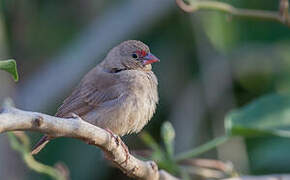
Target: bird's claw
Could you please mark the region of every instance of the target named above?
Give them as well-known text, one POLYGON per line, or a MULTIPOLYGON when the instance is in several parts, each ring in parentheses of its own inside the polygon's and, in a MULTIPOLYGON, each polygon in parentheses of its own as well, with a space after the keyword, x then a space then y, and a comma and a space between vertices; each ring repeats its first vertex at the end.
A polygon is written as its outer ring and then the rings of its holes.
POLYGON ((119 145, 119 141, 118 136, 113 133, 110 129, 106 128, 105 130, 109 133, 112 138, 114 138, 114 139, 116 143, 118 147, 119 145))
POLYGON ((121 162, 121 164, 125 163, 126 165, 130 156, 129 155, 129 150, 127 146, 122 140, 119 136, 115 135, 110 129, 106 128, 105 130, 110 134, 112 138, 114 138, 117 145, 117 146, 121 145, 124 150, 126 154, 126 158, 125 161, 121 162))
POLYGON ((121 164, 125 163, 126 166, 129 159, 130 155, 129 157, 129 150, 127 145, 121 140, 120 143, 121 141, 121 146, 122 146, 126 154, 126 157, 125 162, 124 160, 121 164))

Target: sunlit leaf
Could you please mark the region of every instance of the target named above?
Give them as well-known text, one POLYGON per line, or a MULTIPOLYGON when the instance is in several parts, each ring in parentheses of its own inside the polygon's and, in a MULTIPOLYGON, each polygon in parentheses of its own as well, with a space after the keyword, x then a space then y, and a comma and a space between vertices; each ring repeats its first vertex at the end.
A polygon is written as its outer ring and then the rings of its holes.
POLYGON ((231 112, 226 118, 225 122, 226 130, 229 135, 238 135, 250 137, 254 136, 258 136, 273 135, 283 137, 290 137, 290 96, 286 95, 273 94, 262 97, 256 100, 250 104, 238 110, 231 112))
POLYGON ((0 61, 0 69, 8 72, 12 75, 15 81, 18 81, 18 75, 16 61, 13 59, 8 60, 0 61))

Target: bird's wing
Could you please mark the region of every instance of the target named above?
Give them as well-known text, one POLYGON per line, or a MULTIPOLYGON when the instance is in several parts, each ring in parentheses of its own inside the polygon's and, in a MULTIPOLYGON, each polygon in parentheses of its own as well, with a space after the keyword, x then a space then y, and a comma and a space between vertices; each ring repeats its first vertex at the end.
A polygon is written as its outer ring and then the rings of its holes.
POLYGON ((66 98, 63 103, 59 108, 55 116, 61 117, 65 117, 70 115, 70 113, 74 113, 80 116, 84 115, 93 109, 95 109, 107 102, 115 100, 119 98, 123 94, 125 86, 118 80, 118 75, 101 71, 93 70, 87 74, 78 86, 69 97, 66 98))

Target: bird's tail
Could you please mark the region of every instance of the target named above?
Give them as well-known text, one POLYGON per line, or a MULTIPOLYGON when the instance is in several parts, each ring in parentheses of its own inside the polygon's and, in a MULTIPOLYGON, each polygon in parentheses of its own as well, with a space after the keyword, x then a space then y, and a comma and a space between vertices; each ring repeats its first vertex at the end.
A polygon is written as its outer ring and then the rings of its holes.
POLYGON ((32 149, 31 154, 34 155, 40 152, 45 146, 49 141, 50 139, 49 137, 45 135, 45 136, 42 137, 38 142, 32 149))

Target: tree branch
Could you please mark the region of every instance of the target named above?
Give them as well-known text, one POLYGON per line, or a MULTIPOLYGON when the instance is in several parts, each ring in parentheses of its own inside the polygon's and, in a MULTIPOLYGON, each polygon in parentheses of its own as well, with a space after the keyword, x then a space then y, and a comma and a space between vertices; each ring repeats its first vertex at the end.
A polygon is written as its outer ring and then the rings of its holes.
POLYGON ((189 0, 189 4, 187 4, 182 0, 176 0, 177 5, 184 11, 187 12, 194 12, 200 10, 214 10, 223 12, 228 13, 231 15, 239 17, 252 18, 267 20, 274 21, 284 24, 290 27, 290 17, 288 14, 288 0, 286 0, 287 2, 286 4, 285 1, 281 1, 280 7, 280 11, 284 12, 283 13, 274 11, 261 10, 247 9, 237 8, 229 4, 223 2, 211 1, 207 0, 201 1, 193 0, 189 0))
POLYGON ((126 153, 120 144, 121 139, 116 139, 111 137, 110 133, 102 129, 91 124, 86 122, 80 118, 61 118, 55 117, 40 113, 20 110, 7 105, 5 105, 0 111, 0 133, 19 130, 24 131, 35 131, 55 137, 67 137, 76 138, 84 141, 89 144, 94 145, 99 147, 108 155, 110 160, 120 169, 126 174, 130 177, 138 179, 151 180, 156 180, 160 179, 167 180, 175 180, 177 179, 165 171, 162 170, 158 171, 158 168, 155 162, 151 161, 142 161, 129 154, 129 157, 127 163, 124 163, 126 159, 126 153))
MULTIPOLYGON (((159 170, 156 164, 152 161, 141 161, 130 154, 127 163, 124 163, 126 159, 126 153, 120 144, 121 138, 117 142, 116 139, 111 137, 110 133, 98 127, 84 121, 80 118, 60 118, 40 113, 20 110, 7 105, 5 105, 0 111, 0 133, 19 130, 22 131, 35 131, 55 137, 69 137, 79 139, 85 141, 86 143, 100 147, 114 164, 127 175, 132 178, 148 180, 179 180, 164 170, 159 170)), ((263 176, 245 176, 225 179, 228 180, 254 180, 261 179, 287 179, 290 175, 267 175, 263 176)), ((208 163, 199 161, 197 166, 208 166, 208 163), (204 165, 200 165, 201 162, 204 165)))

